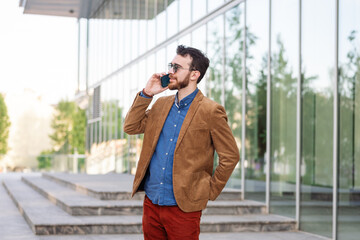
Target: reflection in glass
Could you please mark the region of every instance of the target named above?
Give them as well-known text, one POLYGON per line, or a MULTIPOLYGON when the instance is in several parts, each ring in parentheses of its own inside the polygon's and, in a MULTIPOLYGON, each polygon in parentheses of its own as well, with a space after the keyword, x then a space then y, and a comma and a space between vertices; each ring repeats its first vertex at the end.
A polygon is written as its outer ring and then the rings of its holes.
POLYGON ((246 37, 247 53, 246 66, 247 70, 246 105, 246 129, 245 170, 246 186, 245 184, 246 198, 252 199, 260 201, 265 201, 265 163, 266 141, 266 98, 267 68, 266 64, 267 60, 269 32, 268 26, 269 12, 268 14, 269 4, 268 0, 247 1, 246 6, 247 39, 246 37))
MULTIPOLYGON (((244 57, 243 43, 244 41, 244 4, 242 3, 225 13, 225 30, 226 36, 225 49, 226 53, 225 66, 225 107, 228 118, 228 122, 233 134, 239 149, 241 149, 241 139, 242 103, 242 94, 243 71, 244 57)), ((241 171, 240 164, 238 164, 233 173, 226 187, 241 189, 241 171)))
POLYGON ((271 66, 272 70, 271 81, 271 89, 272 93, 271 106, 271 190, 270 212, 279 214, 290 217, 295 218, 296 154, 296 132, 297 86, 298 72, 299 40, 299 7, 298 0, 273 0, 272 3, 271 54, 272 59, 271 66))
POLYGON ((207 96, 211 99, 221 104, 222 91, 223 85, 222 81, 223 67, 223 35, 224 19, 223 14, 208 22, 208 29, 207 48, 208 50, 207 55, 210 60, 210 65, 208 70, 209 76, 207 83, 208 87, 207 96))
MULTIPOLYGON (((204 25, 196 29, 191 33, 192 35, 192 41, 191 46, 200 50, 206 53, 206 25, 204 25)), ((201 93, 206 94, 206 74, 198 85, 198 88, 203 92, 201 93)))
MULTIPOLYGON (((224 16, 220 15, 208 23, 208 29, 207 46, 208 50, 207 55, 210 60, 210 63, 208 71, 207 87, 207 91, 206 95, 211 99, 223 105, 221 101, 224 84, 223 83, 223 48, 224 48, 223 43, 224 21, 224 16)), ((215 151, 214 160, 214 170, 218 164, 218 156, 215 151)))
POLYGON ((339 12, 339 70, 340 74, 339 79, 339 112, 340 116, 339 137, 339 189, 338 196, 339 200, 338 215, 338 240, 354 240, 359 238, 360 232, 359 225, 360 227, 360 47, 360 17, 359 19, 360 6, 359 1, 353 0, 340 1, 339 12))
POLYGON ((305 231, 314 233, 328 237, 332 237, 332 227, 333 165, 333 96, 332 91, 333 87, 335 63, 334 58, 335 42, 335 2, 330 2, 326 0, 310 1, 312 0, 302 0, 302 62, 302 80, 303 84, 302 95, 302 135, 301 200, 300 228, 305 231))

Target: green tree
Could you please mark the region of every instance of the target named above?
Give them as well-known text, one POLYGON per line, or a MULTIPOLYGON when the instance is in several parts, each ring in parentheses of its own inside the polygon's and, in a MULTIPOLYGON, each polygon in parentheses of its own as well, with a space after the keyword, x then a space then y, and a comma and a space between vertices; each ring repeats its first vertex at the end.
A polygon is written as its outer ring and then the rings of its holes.
POLYGON ((7 110, 7 107, 5 103, 4 98, 2 94, 0 94, 0 158, 1 160, 1 156, 7 153, 8 149, 8 144, 9 128, 11 124, 9 118, 7 110))
POLYGON ((67 154, 74 153, 75 147, 80 154, 85 153, 85 143, 86 121, 86 115, 85 110, 80 109, 75 102, 67 101, 62 100, 56 107, 57 112, 52 121, 51 125, 54 131, 53 134, 49 135, 53 142, 54 150, 57 152, 67 154))
POLYGON ((340 60, 339 73, 339 101, 340 107, 339 111, 340 117, 339 148, 340 160, 339 169, 341 177, 340 178, 340 187, 345 188, 356 188, 356 174, 357 170, 356 165, 359 159, 359 151, 357 146, 359 141, 358 119, 359 119, 359 102, 360 70, 360 54, 358 40, 359 32, 353 29, 347 37, 349 49, 346 55, 346 58, 340 60))
POLYGON ((38 168, 41 169, 50 169, 52 164, 52 157, 53 151, 51 150, 44 150, 46 151, 42 151, 40 155, 37 158, 38 164, 38 168))

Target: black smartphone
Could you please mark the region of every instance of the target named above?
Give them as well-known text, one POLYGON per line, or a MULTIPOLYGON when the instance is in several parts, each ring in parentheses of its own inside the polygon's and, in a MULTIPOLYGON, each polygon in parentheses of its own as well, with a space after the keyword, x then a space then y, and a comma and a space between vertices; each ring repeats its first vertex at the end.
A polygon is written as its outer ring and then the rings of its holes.
POLYGON ((168 86, 170 82, 170 78, 168 73, 167 75, 162 76, 161 79, 161 86, 164 88, 168 86))

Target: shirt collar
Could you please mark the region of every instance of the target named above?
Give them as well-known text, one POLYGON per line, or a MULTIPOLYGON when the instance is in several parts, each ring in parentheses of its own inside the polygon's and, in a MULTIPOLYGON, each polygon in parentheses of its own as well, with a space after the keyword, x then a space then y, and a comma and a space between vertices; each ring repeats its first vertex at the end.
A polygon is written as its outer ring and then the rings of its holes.
POLYGON ((195 97, 199 90, 197 87, 193 92, 184 98, 179 102, 178 99, 178 93, 176 93, 175 98, 175 104, 177 108, 180 108, 185 107, 191 104, 191 103, 195 97))

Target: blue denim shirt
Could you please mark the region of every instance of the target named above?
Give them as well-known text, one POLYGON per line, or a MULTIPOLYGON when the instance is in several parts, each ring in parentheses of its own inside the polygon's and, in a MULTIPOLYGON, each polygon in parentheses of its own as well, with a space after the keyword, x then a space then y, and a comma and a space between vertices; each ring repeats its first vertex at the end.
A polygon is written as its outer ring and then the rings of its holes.
MULTIPOLYGON (((194 92, 187 96, 178 103, 178 98, 176 94, 174 103, 168 115, 160 134, 156 148, 151 160, 146 176, 144 188, 146 194, 154 204, 165 206, 172 206, 177 205, 173 190, 173 176, 172 176, 174 152, 182 124, 192 102, 199 90, 197 88, 194 92)), ((141 91, 140 96, 146 97, 141 91)))

